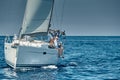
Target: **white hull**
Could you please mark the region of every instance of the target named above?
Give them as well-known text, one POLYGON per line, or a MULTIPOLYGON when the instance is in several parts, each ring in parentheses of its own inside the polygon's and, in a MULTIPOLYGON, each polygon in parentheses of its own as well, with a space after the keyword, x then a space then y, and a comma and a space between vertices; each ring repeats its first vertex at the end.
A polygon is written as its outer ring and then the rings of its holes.
POLYGON ((8 65, 14 68, 21 67, 36 67, 46 65, 56 65, 58 61, 58 53, 57 49, 51 49, 45 46, 38 47, 24 46, 17 46, 17 48, 10 47, 12 46, 12 43, 5 43, 5 59, 8 65))

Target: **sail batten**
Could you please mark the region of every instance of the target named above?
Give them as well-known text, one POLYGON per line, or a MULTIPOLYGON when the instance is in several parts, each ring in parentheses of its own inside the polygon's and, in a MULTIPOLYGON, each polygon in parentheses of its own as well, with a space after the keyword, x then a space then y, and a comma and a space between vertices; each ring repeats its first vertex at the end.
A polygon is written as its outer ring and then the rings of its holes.
POLYGON ((52 11, 53 5, 54 0, 27 0, 26 10, 25 13, 23 22, 22 29, 20 34, 21 36, 26 34, 30 35, 37 34, 35 35, 42 33, 47 33, 50 23, 52 11))

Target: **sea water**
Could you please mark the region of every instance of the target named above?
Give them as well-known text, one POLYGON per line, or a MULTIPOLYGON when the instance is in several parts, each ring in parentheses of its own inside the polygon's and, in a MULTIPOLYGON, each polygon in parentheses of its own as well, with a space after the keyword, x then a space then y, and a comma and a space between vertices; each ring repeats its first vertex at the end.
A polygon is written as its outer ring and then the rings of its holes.
POLYGON ((58 66, 53 65, 40 67, 36 68, 22 68, 18 70, 15 70, 9 67, 6 63, 4 57, 4 38, 6 37, 1 36, 0 39, 0 80, 120 80, 120 36, 113 36, 109 37, 105 36, 72 36, 66 37, 66 38, 64 46, 65 49, 64 54, 64 59, 62 59, 58 65, 58 66))

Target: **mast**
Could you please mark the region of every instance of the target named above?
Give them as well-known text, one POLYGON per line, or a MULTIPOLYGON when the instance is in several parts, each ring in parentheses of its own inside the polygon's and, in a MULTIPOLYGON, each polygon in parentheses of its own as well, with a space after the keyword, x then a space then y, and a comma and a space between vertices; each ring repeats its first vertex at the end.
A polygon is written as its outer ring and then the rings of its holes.
POLYGON ((54 6, 55 0, 53 0, 53 3, 51 13, 49 25, 48 29, 48 31, 51 26, 51 21, 52 19, 54 6))
MULTIPOLYGON (((26 24, 25 23, 25 19, 27 6, 27 1, 29 0, 26 0, 26 4, 24 16, 22 25, 26 24)), ((22 32, 22 28, 21 26, 19 33, 19 39, 21 39, 22 35, 21 36, 22 32)))

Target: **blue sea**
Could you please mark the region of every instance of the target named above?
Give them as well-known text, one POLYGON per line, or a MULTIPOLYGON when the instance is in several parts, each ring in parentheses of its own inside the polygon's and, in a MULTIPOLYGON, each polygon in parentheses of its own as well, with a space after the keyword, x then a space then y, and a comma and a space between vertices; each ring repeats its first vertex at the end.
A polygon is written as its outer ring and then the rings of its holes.
POLYGON ((1 36, 0 39, 0 80, 120 80, 120 36, 67 36, 66 39, 65 44, 64 59, 61 60, 58 66, 45 66, 38 68, 22 68, 19 70, 15 70, 9 67, 6 63, 4 57, 4 38, 6 37, 1 36))

